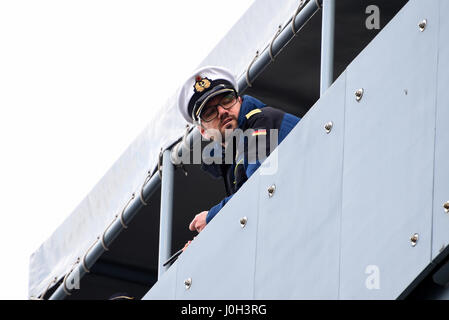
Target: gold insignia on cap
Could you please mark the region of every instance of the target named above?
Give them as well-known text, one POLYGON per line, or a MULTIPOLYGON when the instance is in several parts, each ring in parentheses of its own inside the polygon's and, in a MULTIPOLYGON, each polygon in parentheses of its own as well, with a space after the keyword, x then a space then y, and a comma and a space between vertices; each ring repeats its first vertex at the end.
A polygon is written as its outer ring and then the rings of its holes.
POLYGON ((196 81, 194 87, 195 92, 202 92, 206 89, 210 87, 211 83, 211 80, 207 78, 202 78, 201 76, 197 76, 195 79, 196 81))

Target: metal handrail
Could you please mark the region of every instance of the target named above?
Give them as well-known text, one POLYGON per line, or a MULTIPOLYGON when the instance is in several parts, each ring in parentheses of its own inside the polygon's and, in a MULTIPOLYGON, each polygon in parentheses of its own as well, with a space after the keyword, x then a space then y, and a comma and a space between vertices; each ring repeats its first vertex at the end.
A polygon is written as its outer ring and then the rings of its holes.
MULTIPOLYGON (((94 245, 90 247, 83 258, 83 263, 78 263, 70 272, 66 274, 64 283, 71 283, 74 281, 80 281, 82 278, 100 257, 105 251, 102 242, 97 240, 94 245)), ((120 219, 114 219, 114 221, 106 230, 103 237, 105 246, 108 247, 114 240, 124 229, 120 219)), ((139 197, 133 197, 129 204, 122 213, 122 218, 129 223, 144 206, 139 197)), ((158 189, 161 183, 161 181, 158 174, 153 174, 149 182, 145 186, 142 193, 145 200, 148 200, 158 189)), ((70 290, 62 283, 51 296, 49 299, 54 300, 64 299, 68 295, 67 291, 70 295, 70 290)))

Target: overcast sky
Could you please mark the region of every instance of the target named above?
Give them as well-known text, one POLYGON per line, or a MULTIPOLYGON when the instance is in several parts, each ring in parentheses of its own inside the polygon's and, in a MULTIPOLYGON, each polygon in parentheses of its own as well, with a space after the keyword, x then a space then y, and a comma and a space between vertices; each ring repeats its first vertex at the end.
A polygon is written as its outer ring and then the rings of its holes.
POLYGON ((1 246, 0 299, 26 299, 28 295, 28 279, 29 257, 52 233, 75 208, 146 125, 152 112, 163 105, 181 83, 201 62, 253 2, 253 0, 163 1, 115 1, 111 0, 67 1, 18 1, 0 0, 0 145, 2 149, 0 160, 1 246))

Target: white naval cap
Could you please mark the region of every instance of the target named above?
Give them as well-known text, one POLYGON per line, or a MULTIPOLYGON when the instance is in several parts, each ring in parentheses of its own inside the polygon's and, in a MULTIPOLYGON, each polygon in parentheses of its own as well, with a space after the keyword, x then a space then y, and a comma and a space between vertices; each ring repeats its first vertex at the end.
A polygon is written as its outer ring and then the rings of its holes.
POLYGON ((233 74, 228 70, 222 67, 214 66, 206 66, 197 70, 188 78, 180 89, 178 95, 178 107, 182 115, 187 122, 192 123, 199 120, 199 116, 203 107, 210 98, 227 91, 237 91, 238 86, 237 81, 233 74))

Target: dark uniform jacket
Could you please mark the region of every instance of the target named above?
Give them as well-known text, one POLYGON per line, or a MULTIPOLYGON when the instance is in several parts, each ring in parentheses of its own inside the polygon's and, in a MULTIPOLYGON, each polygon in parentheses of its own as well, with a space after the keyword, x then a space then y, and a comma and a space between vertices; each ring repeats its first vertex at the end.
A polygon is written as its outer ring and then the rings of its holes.
POLYGON ((207 165, 203 164, 202 168, 211 174, 215 177, 223 177, 227 193, 227 197, 210 209, 207 215, 206 221, 208 224, 227 202, 259 167, 264 158, 256 156, 261 154, 267 157, 270 153, 272 145, 270 143, 270 129, 277 129, 278 137, 276 145, 282 142, 282 141, 298 122, 300 118, 277 109, 267 106, 260 101, 248 95, 242 97, 243 99, 238 120, 238 126, 245 134, 236 136, 236 140, 231 147, 225 149, 220 147, 222 154, 222 164, 211 164, 207 165), (228 152, 232 152, 232 163, 226 164, 225 157, 228 152), (265 141, 257 138, 264 135, 265 141), (265 150, 258 150, 265 147, 265 150))

